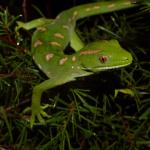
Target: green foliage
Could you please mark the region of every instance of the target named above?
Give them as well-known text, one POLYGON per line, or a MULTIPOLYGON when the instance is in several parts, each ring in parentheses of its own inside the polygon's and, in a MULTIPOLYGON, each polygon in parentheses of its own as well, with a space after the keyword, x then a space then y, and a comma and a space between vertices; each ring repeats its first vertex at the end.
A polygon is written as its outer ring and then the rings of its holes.
POLYGON ((15 17, 9 14, 7 9, 0 12, 0 99, 0 148, 5 150, 9 149, 20 150, 30 149, 43 150, 58 149, 63 150, 67 149, 72 150, 80 150, 84 149, 95 150, 103 149, 114 150, 118 149, 127 150, 138 149, 142 150, 150 148, 150 128, 149 124, 150 114, 150 64, 149 62, 150 58, 149 52, 150 48, 149 40, 150 26, 150 22, 147 18, 149 17, 149 5, 129 11, 122 11, 118 13, 114 13, 92 17, 79 21, 77 30, 80 35, 86 41, 101 39, 117 38, 123 46, 131 52, 134 58, 133 64, 128 67, 117 70, 113 70, 108 72, 103 72, 91 78, 83 78, 75 83, 69 83, 51 90, 44 93, 42 103, 49 103, 52 107, 47 109, 48 114, 52 116, 46 122, 46 126, 37 125, 30 129, 29 122, 30 113, 24 113, 25 109, 30 106, 32 91, 32 87, 37 84, 46 79, 46 77, 37 67, 33 62, 30 52, 30 40, 32 32, 27 32, 19 38, 15 32, 16 21, 20 16, 15 17), (115 97, 115 90, 119 91, 115 97), (18 40, 22 39, 19 45, 18 40), (80 88, 81 84, 85 85, 80 88))

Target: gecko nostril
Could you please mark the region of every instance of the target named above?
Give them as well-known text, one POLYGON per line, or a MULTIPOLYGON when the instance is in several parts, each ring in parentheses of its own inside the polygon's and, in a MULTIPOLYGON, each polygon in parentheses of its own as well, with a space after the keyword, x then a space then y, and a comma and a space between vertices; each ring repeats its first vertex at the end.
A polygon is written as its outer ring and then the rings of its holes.
POLYGON ((125 58, 124 56, 123 61, 128 61, 129 60, 126 56, 125 58))

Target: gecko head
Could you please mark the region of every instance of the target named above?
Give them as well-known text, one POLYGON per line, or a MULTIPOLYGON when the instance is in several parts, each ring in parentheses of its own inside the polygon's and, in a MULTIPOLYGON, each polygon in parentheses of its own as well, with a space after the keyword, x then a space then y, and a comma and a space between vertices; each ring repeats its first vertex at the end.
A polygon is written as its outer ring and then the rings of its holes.
POLYGON ((122 48, 118 42, 117 40, 111 40, 109 41, 104 40, 95 42, 89 44, 80 51, 80 64, 83 68, 85 70, 98 71, 108 69, 118 68, 126 66, 132 63, 132 57, 130 53, 122 48))

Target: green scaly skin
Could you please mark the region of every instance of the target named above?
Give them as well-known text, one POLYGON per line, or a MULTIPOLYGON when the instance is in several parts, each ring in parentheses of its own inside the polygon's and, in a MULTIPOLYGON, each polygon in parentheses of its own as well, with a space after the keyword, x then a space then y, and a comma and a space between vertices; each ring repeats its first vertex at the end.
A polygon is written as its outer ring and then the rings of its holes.
POLYGON ((43 72, 47 75, 49 79, 34 87, 33 91, 32 100, 32 108, 31 106, 32 114, 30 124, 31 122, 31 128, 36 121, 36 120, 41 123, 45 123, 43 117, 49 117, 44 110, 40 103, 42 94, 44 91, 65 83, 76 79, 77 77, 86 76, 105 70, 122 67, 129 65, 132 61, 132 57, 130 53, 126 51, 119 45, 118 41, 114 40, 106 41, 107 40, 97 41, 89 44, 85 46, 80 39, 76 34, 74 30, 76 21, 82 18, 93 15, 106 13, 136 6, 136 4, 132 4, 130 0, 120 0, 113 2, 101 2, 77 6, 62 12, 57 16, 55 20, 49 20, 39 19, 30 23, 24 24, 18 23, 19 27, 18 28, 22 27, 28 29, 39 26, 33 35, 32 40, 32 50, 33 58, 35 62, 43 72), (64 50, 69 43, 76 53, 69 55, 64 54, 64 50))

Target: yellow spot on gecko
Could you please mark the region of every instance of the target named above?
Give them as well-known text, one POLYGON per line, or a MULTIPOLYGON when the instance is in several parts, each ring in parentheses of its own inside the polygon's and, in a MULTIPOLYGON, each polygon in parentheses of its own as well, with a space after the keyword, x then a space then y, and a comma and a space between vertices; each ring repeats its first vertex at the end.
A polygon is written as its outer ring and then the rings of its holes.
POLYGON ((37 30, 43 32, 47 30, 46 27, 38 27, 37 30))
POLYGON ((124 5, 130 5, 132 3, 130 2, 124 2, 124 5))
POLYGON ((35 48, 43 44, 43 42, 42 41, 38 39, 38 40, 35 41, 33 45, 34 49, 35 48))
POLYGON ((77 16, 78 14, 77 10, 76 12, 75 10, 73 13, 73 16, 77 16))
POLYGON ((46 60, 48 61, 52 59, 54 55, 53 53, 48 53, 45 57, 46 60))
POLYGON ((58 38, 64 39, 64 35, 60 33, 55 33, 54 36, 58 38))
POLYGON ((68 60, 68 57, 63 57, 65 58, 60 59, 59 64, 62 65, 68 60))
POLYGON ((77 17, 78 13, 79 12, 75 11, 73 13, 72 21, 73 20, 77 17))
POLYGON ((89 55, 96 54, 101 51, 99 50, 87 50, 80 52, 80 55, 89 55))
POLYGON ((73 56, 72 59, 73 62, 77 61, 76 60, 76 56, 73 56))
POLYGON ((70 22, 75 20, 78 15, 78 13, 79 12, 75 11, 74 10, 73 15, 70 22))
POLYGON ((110 9, 115 7, 115 4, 112 4, 108 5, 108 8, 110 9))
POLYGON ((91 8, 87 8, 84 10, 88 11, 91 11, 91 8))
POLYGON ((77 69, 80 69, 80 66, 77 66, 77 69))
POLYGON ((94 6, 93 9, 100 9, 100 6, 94 6))
POLYGON ((53 41, 48 43, 49 45, 61 47, 61 44, 57 42, 53 41))
POLYGON ((61 26, 65 29, 69 30, 69 27, 70 26, 66 25, 61 26))

